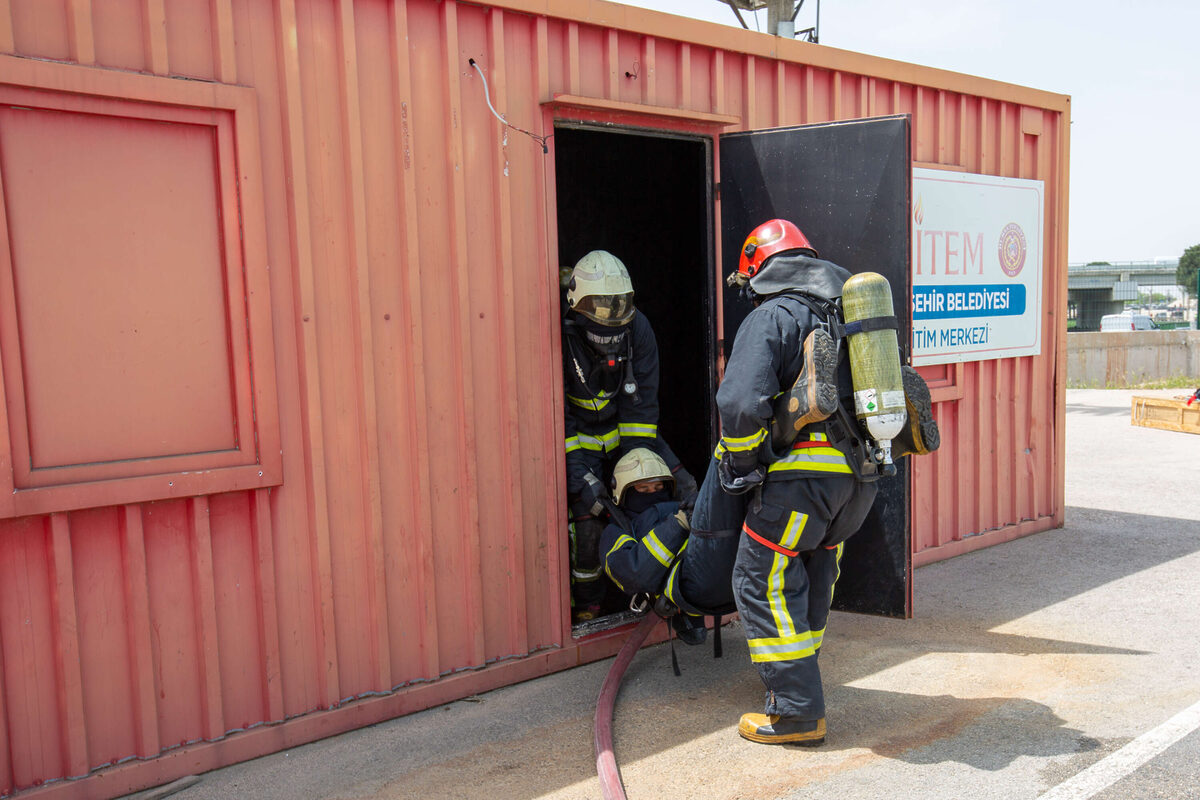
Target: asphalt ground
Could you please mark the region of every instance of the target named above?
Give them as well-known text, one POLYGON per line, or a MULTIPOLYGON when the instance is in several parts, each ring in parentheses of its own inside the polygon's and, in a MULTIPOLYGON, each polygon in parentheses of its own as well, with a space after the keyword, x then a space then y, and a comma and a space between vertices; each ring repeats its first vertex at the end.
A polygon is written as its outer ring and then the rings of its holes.
MULTIPOLYGON (((821 655, 828 709, 828 741, 815 750, 748 743, 735 734, 740 713, 761 710, 762 688, 748 657, 744 635, 735 622, 724 629, 725 658, 714 660, 709 647, 676 647, 683 675, 674 677, 665 643, 640 650, 626 675, 613 720, 616 754, 629 798, 787 798, 855 800, 893 797, 950 798, 1145 799, 1200 800, 1200 551, 1200 436, 1130 426, 1130 390, 1072 390, 1067 393, 1067 474, 1065 527, 923 567, 915 572, 915 619, 900 621, 834 612, 821 655)), ((599 798, 592 741, 594 702, 611 659, 452 703, 204 775, 198 783, 174 795, 181 800, 294 798, 398 800, 402 798, 599 798)), ((1179 390, 1135 394, 1179 395, 1179 390)))

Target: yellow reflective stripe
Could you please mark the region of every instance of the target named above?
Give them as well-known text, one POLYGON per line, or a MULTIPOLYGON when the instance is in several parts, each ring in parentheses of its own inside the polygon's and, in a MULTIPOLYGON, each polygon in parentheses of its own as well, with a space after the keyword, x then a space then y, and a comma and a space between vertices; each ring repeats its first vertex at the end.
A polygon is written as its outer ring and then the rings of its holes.
POLYGON ((721 442, 727 450, 737 452, 747 452, 755 449, 767 438, 767 432, 764 428, 760 428, 757 432, 751 435, 742 437, 737 437, 721 436, 721 442))
MULTIPOLYGON (((840 561, 843 555, 844 547, 844 542, 836 545, 835 568, 835 575, 830 591, 830 604, 831 606, 837 581, 840 577, 840 561)), ((815 647, 819 649, 823 641, 824 628, 819 631, 814 633, 814 639, 815 647)))
POLYGON ((582 449, 598 452, 610 452, 616 449, 620 443, 620 434, 615 430, 597 435, 592 435, 581 433, 577 434, 577 438, 582 449))
POLYGON ((610 556, 619 549, 626 543, 635 541, 632 537, 626 534, 622 534, 616 541, 610 550, 607 552, 606 557, 610 556))
POLYGON ((598 452, 602 452, 604 448, 602 440, 598 438, 584 434, 578 434, 576 438, 581 449, 598 452))
POLYGON ((778 649, 782 644, 787 646, 807 643, 811 640, 812 636, 811 632, 806 632, 796 633, 786 636, 774 637, 752 638, 747 640, 748 646, 753 649, 773 648, 778 649))
POLYGON ((783 548, 790 550, 796 550, 798 542, 807 523, 808 515, 794 511, 792 511, 789 517, 785 528, 784 535, 780 543, 783 548))
POLYGON ((611 397, 605 397, 603 392, 595 399, 591 399, 579 398, 566 393, 566 399, 572 404, 578 407, 594 411, 599 411, 605 408, 611 400, 611 397))
POLYGON ((790 470, 801 470, 852 474, 852 470, 849 465, 844 454, 836 448, 830 447, 806 447, 801 449, 792 450, 787 456, 771 464, 768 468, 768 472, 776 472, 790 470))
POLYGON ((831 446, 805 446, 801 448, 792 450, 783 458, 779 461, 799 460, 809 456, 826 456, 845 460, 844 454, 836 448, 831 446))
POLYGON ((657 424, 631 423, 620 423, 618 427, 620 437, 630 436, 656 438, 657 436, 657 424))
POLYGON ((665 567, 669 567, 674 555, 658 538, 652 529, 646 536, 642 538, 641 542, 655 559, 665 567))
POLYGON ((713 453, 713 457, 717 459, 721 458, 726 449, 724 443, 719 441, 713 453))
POLYGON ((812 656, 816 653, 816 649, 811 646, 798 648, 785 651, 762 653, 751 653, 751 659, 753 663, 774 662, 792 660, 797 660, 812 656))
POLYGON ((676 562, 670 570, 668 575, 668 579, 663 593, 678 607, 679 602, 676 598, 675 593, 675 580, 681 561, 676 562))
POLYGON ((565 451, 568 453, 583 449, 583 447, 579 440, 579 436, 572 436, 565 439, 565 451))
POLYGON ((817 647, 814 643, 814 637, 809 631, 780 637, 749 639, 748 644, 752 662, 769 662, 799 659, 814 655, 817 647))
POLYGON ((782 638, 796 634, 793 621, 788 610, 783 596, 784 580, 784 572, 789 558, 776 552, 767 580, 767 596, 777 630, 782 638))
POLYGON ((827 434, 814 432, 810 434, 809 441, 828 441, 827 434))

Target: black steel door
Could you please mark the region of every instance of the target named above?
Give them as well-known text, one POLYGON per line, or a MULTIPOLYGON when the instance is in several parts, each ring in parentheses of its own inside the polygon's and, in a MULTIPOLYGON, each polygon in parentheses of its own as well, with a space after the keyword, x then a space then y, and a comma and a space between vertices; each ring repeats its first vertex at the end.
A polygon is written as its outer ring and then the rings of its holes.
MULTIPOLYGON (((909 220, 911 171, 908 116, 898 116, 728 134, 720 137, 721 274, 736 270, 740 246, 752 228, 771 218, 785 218, 795 222, 824 257, 855 273, 870 270, 885 275, 891 284, 905 364, 911 339, 910 232, 909 220)), ((863 528, 847 542, 834 602, 836 609, 910 618, 912 610, 908 459, 900 459, 896 477, 881 479, 878 498, 863 528)), ((751 309, 734 290, 724 290, 724 353, 729 354, 739 324, 751 309)))

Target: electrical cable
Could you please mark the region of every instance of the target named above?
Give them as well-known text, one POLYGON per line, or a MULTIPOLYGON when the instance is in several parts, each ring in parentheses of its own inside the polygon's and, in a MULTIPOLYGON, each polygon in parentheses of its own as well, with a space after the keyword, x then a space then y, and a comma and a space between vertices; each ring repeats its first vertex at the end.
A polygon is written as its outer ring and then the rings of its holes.
POLYGON ((495 109, 490 100, 490 94, 487 80, 482 70, 473 58, 469 58, 469 65, 475 69, 479 74, 483 82, 483 86, 485 94, 485 101, 493 114, 497 119, 507 127, 526 135, 538 142, 541 146, 544 154, 548 153, 548 148, 547 141, 554 134, 544 136, 533 133, 511 124, 495 109))

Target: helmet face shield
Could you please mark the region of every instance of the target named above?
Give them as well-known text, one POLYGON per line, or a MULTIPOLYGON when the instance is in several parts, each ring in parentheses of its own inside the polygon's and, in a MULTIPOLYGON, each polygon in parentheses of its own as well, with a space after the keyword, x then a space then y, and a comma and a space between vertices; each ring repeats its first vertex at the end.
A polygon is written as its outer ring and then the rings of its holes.
POLYGON ((613 468, 613 493, 618 505, 624 504, 628 497, 630 491, 637 491, 636 484, 643 481, 656 481, 661 483, 660 490, 674 491, 675 480, 664 460, 655 452, 647 448, 635 448, 624 455, 613 468))
POLYGON ((577 298, 573 306, 574 310, 591 320, 602 325, 615 327, 628 324, 634 316, 633 293, 629 293, 602 295, 589 295, 577 298))

